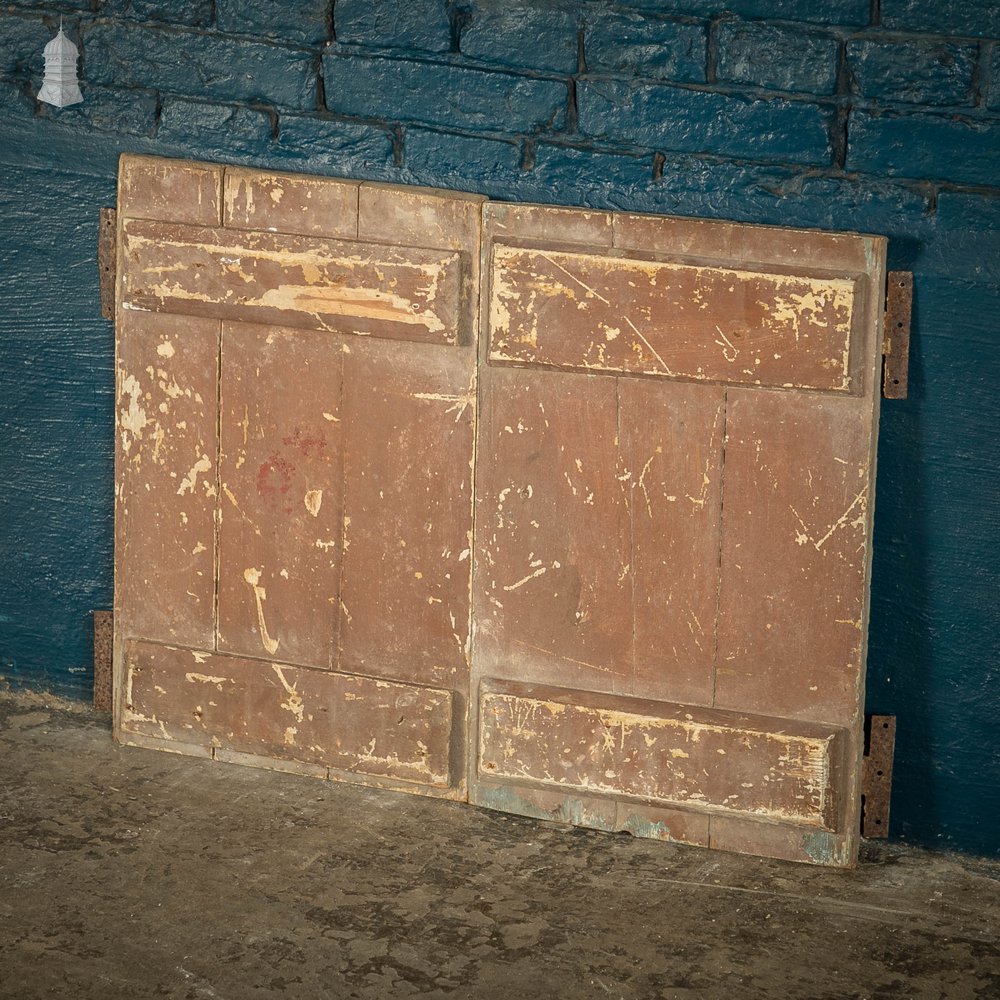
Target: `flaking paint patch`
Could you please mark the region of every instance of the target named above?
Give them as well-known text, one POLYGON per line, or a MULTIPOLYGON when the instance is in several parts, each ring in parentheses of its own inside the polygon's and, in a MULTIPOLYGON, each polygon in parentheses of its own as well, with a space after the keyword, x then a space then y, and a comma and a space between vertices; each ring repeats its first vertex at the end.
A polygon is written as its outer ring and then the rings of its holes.
POLYGON ((306 491, 304 498, 304 506, 311 516, 317 517, 321 509, 323 498, 323 490, 319 489, 306 491))
POLYGON ((255 598, 261 642, 266 651, 272 655, 278 650, 279 640, 273 638, 269 635, 263 611, 263 603, 266 598, 266 589, 260 585, 261 571, 251 566, 244 571, 244 580, 252 589, 255 598))
POLYGON ((742 718, 730 725, 694 719, 692 712, 660 717, 549 700, 487 692, 480 698, 480 767, 492 777, 531 780, 600 795, 633 795, 670 804, 693 806, 821 826, 827 823, 832 736, 807 735, 753 727, 750 720, 742 718), (718 744, 741 748, 742 759, 754 765, 741 773, 758 775, 754 781, 731 782, 715 780, 718 744))

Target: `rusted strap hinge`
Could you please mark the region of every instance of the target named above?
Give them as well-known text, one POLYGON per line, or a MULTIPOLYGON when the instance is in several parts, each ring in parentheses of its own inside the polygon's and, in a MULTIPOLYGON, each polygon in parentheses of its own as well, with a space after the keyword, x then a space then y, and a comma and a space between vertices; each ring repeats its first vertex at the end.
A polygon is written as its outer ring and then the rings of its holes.
POLYGON ((887 278, 886 307, 884 320, 882 397, 892 399, 902 399, 908 396, 908 373, 913 281, 913 273, 905 271, 890 271, 887 278))
POLYGON ((890 802, 896 721, 895 716, 873 715, 867 718, 866 732, 868 751, 863 760, 862 787, 862 835, 866 838, 888 838, 890 811, 890 802))
POLYGON ((115 312, 116 260, 117 230, 116 210, 112 208, 101 208, 98 245, 98 264, 99 268, 101 313, 104 318, 114 321, 115 312))

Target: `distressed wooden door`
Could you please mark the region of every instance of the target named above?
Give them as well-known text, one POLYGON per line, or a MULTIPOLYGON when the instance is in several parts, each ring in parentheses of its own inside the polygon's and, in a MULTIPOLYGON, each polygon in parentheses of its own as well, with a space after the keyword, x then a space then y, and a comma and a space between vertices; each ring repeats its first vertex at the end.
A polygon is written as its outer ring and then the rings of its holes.
POLYGON ((480 198, 126 156, 120 172, 117 352, 118 419, 116 547, 116 735, 126 742, 465 799, 470 609, 473 423, 480 198))
POLYGON ((126 742, 462 799, 528 815, 824 864, 849 865, 856 858, 884 240, 583 210, 488 204, 471 196, 125 156, 119 180, 115 648, 116 736, 126 742))
POLYGON ((477 454, 471 800, 499 809, 594 827, 826 864, 850 864, 856 858, 865 652, 884 249, 883 239, 574 210, 490 204, 484 210, 480 421, 477 454))

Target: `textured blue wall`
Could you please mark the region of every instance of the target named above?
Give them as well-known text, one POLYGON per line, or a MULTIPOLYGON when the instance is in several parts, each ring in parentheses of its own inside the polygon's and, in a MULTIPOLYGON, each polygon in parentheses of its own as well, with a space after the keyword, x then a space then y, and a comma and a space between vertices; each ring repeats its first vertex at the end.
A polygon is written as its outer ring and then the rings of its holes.
POLYGON ((897 834, 926 843, 1000 854, 1000 750, 994 734, 1000 713, 1000 552, 996 390, 1000 375, 1000 5, 990 0, 729 0, 624 0, 615 4, 501 0, 76 0, 36 4, 7 0, 0 10, 0 526, 0 675, 81 698, 90 692, 89 609, 110 606, 112 573, 112 329, 99 318, 95 249, 98 205, 113 205, 117 155, 132 150, 477 191, 493 197, 886 233, 892 266, 915 271, 916 294, 910 399, 883 405, 869 671, 869 709, 899 716, 893 825, 897 834), (61 111, 35 104, 43 50, 61 15, 81 48, 85 104, 61 111))

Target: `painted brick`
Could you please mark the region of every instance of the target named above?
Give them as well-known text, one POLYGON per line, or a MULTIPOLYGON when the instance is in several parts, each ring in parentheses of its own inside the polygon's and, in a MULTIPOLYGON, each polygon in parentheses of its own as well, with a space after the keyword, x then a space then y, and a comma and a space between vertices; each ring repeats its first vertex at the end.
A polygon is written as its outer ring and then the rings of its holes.
POLYGON ((758 0, 618 0, 618 6, 661 13, 682 14, 711 17, 719 15, 724 11, 748 17, 764 16, 774 19, 783 19, 828 25, 865 26, 870 22, 870 0, 839 0, 835 4, 825 0, 770 0, 765 4, 758 0))
POLYGON ((267 113, 239 106, 199 102, 185 99, 168 97, 164 99, 157 137, 163 142, 194 151, 199 158, 217 161, 231 161, 235 154, 258 155, 267 152, 272 136, 271 118, 267 113))
MULTIPOLYGON (((52 173, 64 171, 114 180, 116 175, 119 155, 122 151, 157 152, 158 144, 146 134, 133 134, 116 127, 112 132, 100 131, 90 124, 83 111, 87 104, 64 109, 51 109, 36 104, 33 86, 26 84, 0 81, 0 160, 4 165, 2 173, 8 166, 52 173)), ((85 93, 93 89, 88 84, 85 93)), ((139 94, 140 103, 145 97, 139 94)))
POLYGON ((404 163, 406 179, 410 182, 502 197, 509 196, 520 180, 521 150, 519 144, 474 136, 466 136, 420 128, 408 127, 404 137, 404 163))
POLYGON ((174 29, 157 29, 124 23, 100 22, 84 31, 84 48, 87 79, 98 83, 129 86, 142 86, 180 94, 231 101, 260 101, 293 108, 310 109, 316 105, 315 57, 310 53, 266 44, 174 29))
MULTIPOLYGON (((30 84, 10 81, 0 80, 0 123, 24 125, 31 123, 34 117, 36 106, 30 84)), ((10 151, 5 149, 5 153, 10 151)))
MULTIPOLYGON (((44 46, 53 38, 53 33, 39 16, 33 17, 0 12, 0 74, 9 75, 20 74, 40 77, 44 70, 44 46)), ((75 32, 67 25, 67 34, 74 38, 75 32)))
POLYGON ((57 13, 62 10, 91 10, 90 0, 59 0, 59 2, 46 4, 41 0, 6 0, 5 6, 13 9, 22 8, 38 9, 43 7, 53 8, 57 13))
POLYGON ((985 85, 985 103, 988 108, 996 110, 1000 109, 1000 44, 994 44, 991 49, 987 66, 985 85))
POLYGON ((359 123, 339 121, 312 116, 282 115, 279 120, 279 135, 276 145, 276 152, 287 167, 318 173, 331 173, 338 176, 381 179, 392 163, 392 137, 386 129, 359 123))
POLYGON ((634 157, 540 144, 537 149, 533 171, 525 177, 523 193, 528 197, 548 203, 578 205, 606 210, 632 208, 638 193, 642 192, 652 182, 652 156, 634 157))
POLYGON ((567 86, 561 83, 441 64, 429 64, 404 60, 351 57, 328 53, 323 60, 326 100, 329 110, 346 115, 380 118, 388 113, 392 119, 463 129, 500 131, 515 134, 562 127, 568 95, 567 86))
POLYGON ((826 164, 830 156, 828 127, 832 112, 815 104, 778 99, 764 100, 659 85, 647 86, 606 81, 581 81, 577 94, 580 130, 590 136, 664 150, 717 153, 778 161, 826 164))
POLYGON ((123 17, 146 21, 151 20, 172 24, 202 27, 210 25, 212 20, 212 0, 133 0, 99 0, 98 7, 99 13, 106 16, 123 17))
POLYGON ((704 24, 648 18, 635 13, 600 11, 588 19, 585 34, 585 59, 589 72, 606 72, 682 82, 704 82, 706 78, 706 63, 707 33, 704 24))
POLYGON ((889 264, 891 268, 911 269, 921 244, 931 230, 929 186, 865 178, 809 176, 798 175, 771 188, 775 201, 762 220, 777 224, 840 231, 852 231, 889 236, 889 264))
POLYGON ((514 0, 472 0, 463 5, 463 26, 460 38, 460 51, 468 57, 513 68, 524 68, 572 74, 578 69, 578 18, 571 8, 555 3, 521 2, 514 0))
POLYGON ((922 113, 907 115, 888 113, 877 115, 855 110, 849 119, 847 169, 898 176, 985 185, 997 185, 1000 157, 1000 120, 959 118, 922 113))
POLYGON ((847 54, 858 92, 865 97, 885 101, 894 101, 930 105, 957 105, 971 103, 972 78, 978 55, 977 47, 972 44, 936 42, 902 42, 859 39, 848 42, 847 54))
MULTIPOLYGON (((916 285, 923 274, 962 280, 973 283, 1000 287, 1000 195, 977 195, 943 190, 939 195, 932 231, 924 242, 914 267, 916 285)), ((966 324, 959 314, 955 318, 960 330, 966 324)))
POLYGON ((86 133, 89 128, 108 133, 124 133, 146 136, 153 136, 156 120, 156 96, 154 92, 133 89, 121 90, 84 83, 82 87, 84 102, 61 109, 42 104, 40 110, 42 115, 86 133))
POLYGON ((727 161, 683 155, 667 154, 660 179, 648 186, 634 206, 634 210, 662 214, 752 222, 772 222, 781 214, 779 189, 797 175, 792 168, 732 163, 727 161))
POLYGON ((948 2, 941 0, 881 0, 881 26, 886 29, 958 36, 985 37, 995 38, 1000 37, 1000 7, 995 0, 955 0, 948 2))
POLYGON ((262 35, 286 42, 319 43, 328 37, 328 14, 330 7, 329 0, 215 0, 216 22, 218 30, 242 34, 262 35))
POLYGON ((435 52, 448 52, 451 45, 451 28, 447 0, 385 0, 375 3, 370 0, 337 0, 334 6, 334 31, 337 42, 372 46, 414 49, 435 52))
POLYGON ((728 20, 719 25, 717 41, 717 76, 719 80, 787 91, 802 91, 822 95, 832 94, 836 85, 838 42, 834 37, 808 33, 799 28, 784 27, 755 22, 744 22, 728 20))

